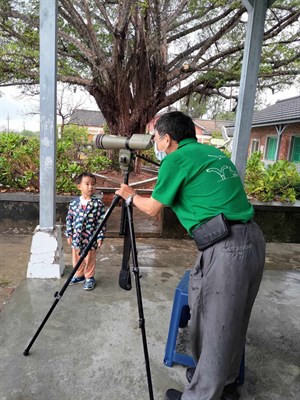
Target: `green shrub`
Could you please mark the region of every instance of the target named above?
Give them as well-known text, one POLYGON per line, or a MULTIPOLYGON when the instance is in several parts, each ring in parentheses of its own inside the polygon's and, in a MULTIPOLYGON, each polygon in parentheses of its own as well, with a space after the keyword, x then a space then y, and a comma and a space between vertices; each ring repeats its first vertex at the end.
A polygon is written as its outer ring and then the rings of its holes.
MULTIPOLYGON (((159 164, 161 162, 156 158, 155 154, 154 147, 149 148, 151 149, 145 150, 140 151, 140 154, 146 158, 146 159, 151 160, 154 162, 159 164)), ((144 165, 149 166, 153 166, 153 165, 150 160, 150 162, 146 160, 141 159, 141 164, 144 165)))
POLYGON ((77 188, 74 182, 75 178, 84 171, 95 173, 107 168, 111 165, 111 161, 105 156, 105 152, 101 150, 97 150, 88 144, 86 128, 80 127, 73 125, 66 125, 64 129, 63 137, 57 141, 57 162, 56 166, 57 174, 56 185, 58 194, 72 194, 77 193, 77 188))
MULTIPOLYGON (((75 126, 66 126, 62 138, 57 140, 56 175, 57 175, 56 184, 57 194, 75 194, 77 190, 74 180, 79 174, 85 171, 94 172, 98 172, 109 167, 111 163, 109 159, 103 155, 103 151, 93 149, 87 142, 87 129, 75 126)), ((23 135, 9 133, 11 134, 0 134, 0 182, 1 186, 8 189, 18 190, 39 191, 39 139, 32 137, 24 137, 23 135)))
MULTIPOLYGON (((57 140, 56 180, 57 194, 73 194, 78 192, 74 180, 79 174, 85 171, 97 173, 104 169, 111 168, 113 163, 107 158, 105 150, 97 150, 87 143, 87 129, 76 126, 65 126, 63 137, 57 140)), ((6 190, 18 190, 39 191, 39 137, 26 137, 20 134, 12 133, 0 133, 0 186, 6 190)), ((261 153, 253 153, 247 163, 245 182, 245 188, 248 195, 258 200, 266 202, 270 201, 293 202, 300 197, 300 176, 296 169, 295 164, 284 160, 280 160, 267 166, 261 161, 261 153)), ((142 152, 142 153, 155 160, 154 149, 142 152)))
POLYGON ((294 186, 295 193, 297 201, 298 200, 300 200, 300 177, 297 183, 296 181, 296 184, 294 186))
POLYGON ((36 138, 27 138, 21 135, 10 133, 2 133, 0 136, 0 182, 2 186, 9 187, 13 189, 23 189, 30 188, 30 190, 36 190, 39 185, 38 181, 39 159, 39 140, 36 138))
POLYGON ((229 158, 231 158, 232 153, 227 149, 226 148, 222 148, 221 151, 229 158))
POLYGON ((297 172, 295 164, 284 160, 279 160, 272 164, 265 166, 261 159, 261 153, 257 152, 252 154, 247 163, 245 182, 245 188, 248 195, 257 199, 258 200, 266 202, 272 201, 289 202, 295 202, 297 195, 297 188, 300 184, 300 177, 298 172, 297 172))

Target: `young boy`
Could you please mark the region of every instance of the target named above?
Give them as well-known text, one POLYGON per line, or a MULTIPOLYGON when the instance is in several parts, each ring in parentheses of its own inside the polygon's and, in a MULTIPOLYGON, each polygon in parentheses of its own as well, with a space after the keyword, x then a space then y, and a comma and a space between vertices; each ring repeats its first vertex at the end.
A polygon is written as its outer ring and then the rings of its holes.
MULTIPOLYGON (((66 231, 67 241, 72 247, 72 258, 73 268, 77 264, 82 250, 86 247, 97 228, 104 214, 105 207, 103 202, 94 195, 95 191, 96 178, 93 174, 84 172, 76 179, 77 188, 81 191, 81 196, 70 203, 66 219, 66 231)), ((97 247, 101 247, 104 237, 105 227, 99 233, 97 239, 90 250, 70 282, 70 286, 84 281, 83 289, 89 291, 94 289, 96 282, 94 277, 96 264, 96 251, 97 247)))

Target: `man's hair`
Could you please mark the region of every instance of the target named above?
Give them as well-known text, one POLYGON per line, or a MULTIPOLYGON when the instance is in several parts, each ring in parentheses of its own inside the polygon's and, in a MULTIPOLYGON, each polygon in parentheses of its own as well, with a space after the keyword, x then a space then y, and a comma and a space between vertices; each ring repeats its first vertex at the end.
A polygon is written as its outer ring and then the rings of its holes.
POLYGON ((179 143, 182 140, 188 138, 196 138, 196 132, 194 123, 192 119, 187 115, 179 111, 175 111, 164 114, 160 117, 156 123, 154 128, 158 131, 159 135, 162 136, 168 133, 172 139, 179 143))
POLYGON ((96 184, 96 179, 95 175, 91 173, 84 172, 82 173, 76 178, 75 182, 77 185, 81 183, 83 178, 85 177, 89 177, 93 179, 96 184))

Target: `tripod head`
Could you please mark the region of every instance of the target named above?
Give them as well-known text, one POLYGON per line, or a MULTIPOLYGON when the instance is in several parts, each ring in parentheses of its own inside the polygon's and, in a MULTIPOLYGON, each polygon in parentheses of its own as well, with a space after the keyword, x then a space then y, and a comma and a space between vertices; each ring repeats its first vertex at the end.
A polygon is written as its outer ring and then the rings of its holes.
POLYGON ((147 134, 133 134, 131 137, 102 134, 94 136, 93 143, 94 147, 99 148, 97 149, 115 150, 119 149, 119 160, 120 166, 123 172, 128 172, 128 170, 130 163, 133 158, 137 157, 157 166, 161 165, 147 157, 136 153, 137 150, 148 150, 152 148, 154 143, 153 140, 153 135, 147 134))
POLYGON ((124 149, 120 149, 119 152, 119 161, 120 167, 123 173, 128 173, 133 171, 133 161, 135 158, 135 153, 131 150, 124 149))

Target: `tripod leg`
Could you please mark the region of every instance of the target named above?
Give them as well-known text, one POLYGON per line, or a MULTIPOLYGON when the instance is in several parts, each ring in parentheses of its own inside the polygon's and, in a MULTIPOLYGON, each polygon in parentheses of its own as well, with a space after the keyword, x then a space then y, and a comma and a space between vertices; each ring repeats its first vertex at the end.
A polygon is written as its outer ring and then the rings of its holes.
POLYGON ((130 237, 126 233, 124 237, 123 254, 122 265, 119 276, 119 285, 122 289, 127 290, 131 290, 132 287, 129 263, 131 248, 130 237))
POLYGON ((30 349, 34 343, 42 329, 46 323, 59 301, 63 295, 69 284, 71 280, 79 268, 94 243, 97 239, 99 233, 102 229, 107 220, 112 212, 115 206, 118 202, 120 200, 120 196, 115 196, 110 206, 107 210, 103 218, 103 219, 90 241, 82 252, 81 256, 64 285, 60 291, 54 294, 55 300, 49 310, 44 319, 37 330, 35 334, 26 348, 23 353, 24 356, 28 356, 30 349))
POLYGON ((127 214, 128 224, 131 242, 131 247, 133 266, 133 270, 135 278, 137 298, 138 305, 139 319, 139 328, 141 329, 146 369, 148 385, 149 395, 150 400, 154 400, 152 383, 150 366, 148 350, 147 342, 146 338, 145 321, 143 309, 140 281, 139 269, 138 265, 136 243, 133 223, 132 216, 132 205, 127 203, 127 214))
MULTIPOLYGON (((123 253, 122 264, 121 269, 119 275, 119 285, 122 289, 127 290, 131 290, 132 286, 131 281, 131 277, 129 264, 131 249, 131 244, 128 227, 128 220, 126 210, 126 205, 124 201, 122 204, 122 209, 120 227, 120 235, 124 236, 123 253)), ((129 166, 124 176, 124 183, 128 184, 129 178, 129 166)), ((131 156, 130 159, 131 161, 131 156)))
POLYGON ((122 208, 122 213, 121 224, 120 235, 124 235, 123 253, 122 264, 119 276, 119 285, 122 289, 127 290, 131 290, 132 286, 131 281, 130 267, 129 264, 131 249, 131 243, 128 226, 128 221, 127 214, 125 208, 125 204, 123 201, 122 208))

